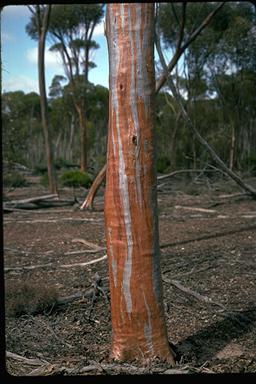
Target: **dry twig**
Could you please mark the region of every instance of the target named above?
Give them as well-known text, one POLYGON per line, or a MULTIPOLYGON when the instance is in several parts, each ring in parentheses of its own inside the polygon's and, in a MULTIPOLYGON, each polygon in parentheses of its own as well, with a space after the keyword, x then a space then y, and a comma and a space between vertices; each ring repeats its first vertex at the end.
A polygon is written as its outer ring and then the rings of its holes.
POLYGON ((44 363, 44 362, 38 359, 27 358, 17 354, 13 353, 9 351, 6 351, 6 356, 7 358, 11 358, 15 360, 16 360, 25 364, 38 366, 39 365, 43 365, 44 363))
POLYGON ((177 288, 186 293, 193 296, 194 297, 198 300, 210 304, 216 305, 223 309, 224 310, 226 310, 226 307, 222 304, 218 302, 214 301, 210 298, 206 296, 202 295, 197 292, 183 286, 179 281, 170 279, 163 277, 163 281, 167 283, 169 283, 173 285, 177 288))

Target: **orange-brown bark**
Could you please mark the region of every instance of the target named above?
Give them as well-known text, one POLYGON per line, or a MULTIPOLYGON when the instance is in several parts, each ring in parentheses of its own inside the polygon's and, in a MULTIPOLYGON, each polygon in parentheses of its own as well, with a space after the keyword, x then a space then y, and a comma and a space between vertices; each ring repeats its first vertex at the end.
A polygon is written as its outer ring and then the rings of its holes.
POLYGON ((174 362, 168 341, 164 315, 159 255, 159 243, 157 213, 156 179, 153 126, 154 120, 154 100, 155 86, 153 54, 154 14, 154 4, 147 3, 107 4, 107 15, 106 20, 110 70, 110 93, 107 171, 105 198, 105 227, 109 265, 112 325, 112 357, 119 360, 126 360, 157 357, 174 362))

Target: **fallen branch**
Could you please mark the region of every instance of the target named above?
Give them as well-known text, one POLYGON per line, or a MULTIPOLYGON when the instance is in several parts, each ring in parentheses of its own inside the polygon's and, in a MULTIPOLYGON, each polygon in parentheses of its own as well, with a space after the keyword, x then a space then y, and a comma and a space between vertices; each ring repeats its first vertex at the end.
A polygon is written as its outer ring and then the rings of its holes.
POLYGON ((75 255, 88 253, 93 254, 98 253, 104 250, 105 252, 106 248, 105 247, 101 247, 103 248, 96 250, 98 249, 89 249, 91 250, 85 249, 87 250, 71 251, 67 252, 63 255, 67 256, 70 255, 75 255))
POLYGON ((105 255, 97 259, 92 260, 88 262, 82 263, 67 264, 63 265, 65 264, 59 266, 59 267, 64 268, 79 267, 81 267, 96 263, 103 260, 107 259, 107 255, 105 255))
POLYGON ((45 364, 43 364, 39 367, 31 371, 31 372, 26 375, 28 376, 48 376, 53 375, 57 373, 56 368, 57 367, 49 363, 45 364))
POLYGON ((46 201, 40 201, 33 203, 16 203, 12 205, 11 203, 4 203, 3 209, 5 213, 9 213, 14 211, 31 210, 31 211, 40 209, 45 208, 56 208, 66 206, 73 206, 76 202, 73 200, 51 200, 53 201, 48 200, 46 201))
POLYGON ((40 365, 40 366, 44 364, 45 363, 38 359, 36 359, 26 358, 20 355, 7 351, 6 352, 6 356, 7 358, 11 358, 17 361, 19 361, 25 364, 32 365, 36 365, 36 366, 40 365))
POLYGON ((64 264, 58 265, 51 263, 46 264, 42 264, 26 266, 10 267, 6 267, 4 268, 4 272, 27 270, 31 270, 43 268, 48 267, 62 268, 66 268, 77 267, 77 266, 81 267, 93 264, 103 260, 107 258, 107 255, 105 255, 101 257, 84 263, 64 264))
POLYGON ((103 247, 102 247, 94 243, 88 241, 84 239, 76 238, 71 240, 73 241, 71 242, 75 243, 76 242, 81 243, 88 246, 89 247, 95 250, 98 250, 99 251, 107 248, 103 247))
POLYGON ((238 193, 228 194, 219 195, 218 197, 222 199, 238 197, 244 197, 248 196, 248 193, 244 192, 243 193, 239 192, 238 193))
POLYGON ((177 209, 182 209, 192 211, 194 211, 208 213, 216 213, 217 211, 212 209, 208 209, 195 207, 191 207, 185 206, 175 205, 174 208, 177 209))
POLYGON ((48 263, 46 264, 42 264, 26 266, 10 267, 4 267, 4 272, 27 270, 32 270, 40 268, 50 267, 54 265, 52 263, 48 263))
POLYGON ((31 210, 43 208, 53 208, 73 205, 77 203, 78 202, 76 198, 74 199, 59 199, 58 195, 56 194, 51 194, 49 195, 41 196, 25 199, 8 201, 4 202, 3 206, 4 212, 8 213, 14 210, 20 209, 21 210, 31 210))
POLYGON ((183 286, 179 281, 170 279, 163 277, 163 281, 167 283, 169 283, 173 285, 177 288, 186 293, 193 296, 194 297, 198 300, 204 302, 218 306, 224 310, 226 310, 226 307, 220 303, 212 300, 212 299, 206 296, 202 295, 197 292, 183 286))
POLYGON ((19 200, 14 200, 6 202, 6 204, 11 205, 22 204, 31 203, 35 203, 46 200, 56 198, 58 198, 58 195, 56 194, 50 194, 48 195, 39 196, 31 198, 30 198, 19 200))

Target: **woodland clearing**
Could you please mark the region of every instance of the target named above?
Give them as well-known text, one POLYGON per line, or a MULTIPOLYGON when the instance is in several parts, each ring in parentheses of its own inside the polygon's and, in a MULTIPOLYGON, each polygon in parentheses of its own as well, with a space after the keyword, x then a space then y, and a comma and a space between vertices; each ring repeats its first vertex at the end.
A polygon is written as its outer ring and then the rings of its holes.
MULTIPOLYGON (((93 211, 80 211, 78 202, 83 202, 85 191, 81 188, 67 188, 60 190, 60 198, 77 201, 74 205, 48 208, 30 209, 14 208, 3 215, 4 251, 5 305, 6 367, 8 373, 14 376, 76 375, 223 373, 256 373, 256 203, 248 196, 240 195, 236 185, 227 179, 203 180, 194 176, 187 178, 179 175, 161 187, 158 194, 159 222, 164 300, 169 339, 177 353, 178 362, 175 369, 158 360, 143 365, 138 361, 127 364, 115 363, 108 358, 111 339, 111 325, 108 292, 108 270, 105 246, 103 200, 103 186, 96 197, 93 211), (45 305, 38 306, 40 291, 42 296, 52 295, 52 299, 45 305), (18 296, 24 286, 35 291, 36 295, 18 296), (18 304, 20 312, 17 316, 18 304)), ((26 199, 47 194, 47 190, 39 184, 37 178, 30 178, 31 183, 28 187, 4 190, 4 202, 26 199)), ((249 178, 249 183, 256 187, 256 178, 249 178)))

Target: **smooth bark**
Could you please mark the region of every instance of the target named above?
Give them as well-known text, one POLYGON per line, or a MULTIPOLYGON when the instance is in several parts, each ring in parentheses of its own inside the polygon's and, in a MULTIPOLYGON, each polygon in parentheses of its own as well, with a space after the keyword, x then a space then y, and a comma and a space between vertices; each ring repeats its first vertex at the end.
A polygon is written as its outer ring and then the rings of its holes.
POLYGON ((57 193, 56 177, 53 162, 53 153, 50 132, 49 128, 48 111, 45 82, 45 44, 46 36, 49 20, 51 5, 47 5, 43 17, 42 26, 40 20, 40 6, 36 6, 37 8, 38 35, 38 65, 39 87, 40 96, 41 114, 44 135, 46 152, 47 162, 48 177, 49 193, 57 193))
POLYGON ((105 178, 107 166, 106 163, 97 175, 93 182, 92 186, 90 188, 85 200, 80 208, 81 210, 86 209, 91 209, 93 208, 93 204, 94 198, 100 186, 105 178))
POLYGON ((109 53, 110 83, 108 147, 105 201, 105 228, 109 270, 112 328, 112 341, 111 356, 117 360, 143 359, 157 357, 174 364, 174 358, 168 342, 162 295, 162 286, 159 255, 160 255, 157 212, 157 183, 155 161, 155 143, 153 131, 155 86, 153 53, 154 25, 154 3, 116 3, 107 5, 106 26, 109 53))

